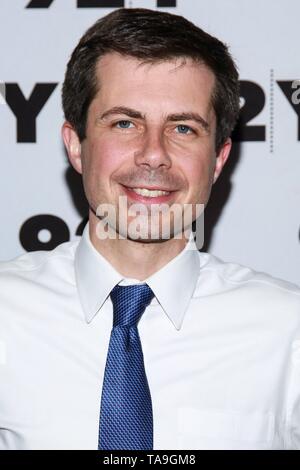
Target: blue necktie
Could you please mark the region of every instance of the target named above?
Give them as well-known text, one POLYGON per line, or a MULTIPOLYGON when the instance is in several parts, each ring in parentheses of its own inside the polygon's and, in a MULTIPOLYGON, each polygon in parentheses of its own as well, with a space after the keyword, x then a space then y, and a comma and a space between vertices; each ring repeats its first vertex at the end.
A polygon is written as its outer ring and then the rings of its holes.
POLYGON ((137 326, 139 320, 154 295, 147 283, 127 286, 115 286, 110 295, 112 300, 114 317, 105 370, 101 402, 98 448, 108 450, 144 450, 153 449, 153 421, 151 397, 144 366, 143 353, 137 326))

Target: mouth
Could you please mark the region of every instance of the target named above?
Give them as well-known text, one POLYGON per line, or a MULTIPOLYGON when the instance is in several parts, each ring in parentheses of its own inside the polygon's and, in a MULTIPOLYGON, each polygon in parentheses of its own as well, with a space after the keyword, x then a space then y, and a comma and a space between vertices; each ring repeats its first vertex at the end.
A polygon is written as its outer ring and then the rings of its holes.
POLYGON ((121 185, 125 193, 129 198, 141 203, 159 203, 168 202, 174 198, 174 194, 178 191, 166 188, 156 187, 129 187, 121 185))

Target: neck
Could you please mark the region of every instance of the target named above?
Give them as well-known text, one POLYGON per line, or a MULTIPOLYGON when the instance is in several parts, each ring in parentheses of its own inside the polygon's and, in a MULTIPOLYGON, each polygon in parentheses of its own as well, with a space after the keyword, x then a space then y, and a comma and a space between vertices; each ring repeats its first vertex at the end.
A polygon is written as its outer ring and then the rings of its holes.
POLYGON ((96 227, 99 220, 93 213, 90 213, 89 220, 89 233, 91 242, 96 249, 119 273, 125 277, 137 279, 142 281, 150 276, 160 269, 180 253, 184 248, 188 240, 184 236, 179 239, 171 238, 167 240, 151 242, 145 242, 119 238, 118 233, 114 238, 98 239, 97 234, 96 227))

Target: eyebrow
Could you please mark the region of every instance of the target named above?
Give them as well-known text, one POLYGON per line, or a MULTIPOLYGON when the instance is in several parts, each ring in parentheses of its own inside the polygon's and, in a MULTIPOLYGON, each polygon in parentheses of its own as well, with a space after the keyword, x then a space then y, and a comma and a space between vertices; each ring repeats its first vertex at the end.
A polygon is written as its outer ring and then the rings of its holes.
POLYGON ((166 118, 170 121, 183 121, 192 120, 196 122, 201 125, 201 126, 204 130, 209 131, 210 127, 209 123, 197 113, 191 112, 184 113, 185 113, 167 115, 169 116, 166 118))
POLYGON ((98 119, 103 120, 108 117, 115 114, 123 114, 128 116, 129 117, 137 119, 145 119, 145 116, 140 113, 140 112, 135 110, 131 108, 121 106, 117 106, 110 109, 105 112, 100 116, 99 115, 98 119))
MULTIPOLYGON (((179 121, 186 121, 191 120, 196 122, 206 131, 210 131, 210 126, 208 122, 203 118, 202 118, 200 114, 193 112, 182 112, 184 113, 171 114, 166 117, 166 120, 174 122, 179 121)), ((108 117, 112 115, 119 114, 123 114, 131 118, 140 119, 145 119, 145 115, 138 111, 131 108, 120 106, 116 106, 106 111, 100 116, 96 120, 104 120, 108 117)))

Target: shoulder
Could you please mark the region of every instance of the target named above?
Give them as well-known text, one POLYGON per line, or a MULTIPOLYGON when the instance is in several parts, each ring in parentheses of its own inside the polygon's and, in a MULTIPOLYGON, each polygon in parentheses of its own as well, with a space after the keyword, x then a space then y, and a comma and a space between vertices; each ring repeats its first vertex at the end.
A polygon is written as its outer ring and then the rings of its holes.
POLYGON ((300 287, 288 281, 274 277, 269 274, 257 271, 249 267, 233 262, 225 262, 216 256, 206 253, 199 252, 200 264, 200 273, 194 295, 197 298, 211 298, 213 304, 216 300, 221 304, 225 311, 235 311, 253 320, 257 319, 260 323, 264 319, 268 324, 287 325, 299 328, 300 332, 300 287))
POLYGON ((78 240, 62 243, 52 251, 39 251, 26 253, 8 262, 0 262, 0 324, 1 338, 9 344, 17 339, 22 343, 23 334, 28 335, 33 345, 39 335, 35 333, 44 331, 46 336, 56 324, 61 324, 66 319, 73 319, 82 312, 78 310, 77 293, 74 264, 76 249, 78 245, 78 240))
MULTIPOLYGON (((200 267, 202 278, 207 280, 212 278, 216 281, 215 288, 218 287, 222 290, 231 289, 240 289, 244 288, 248 289, 271 290, 285 293, 294 296, 300 300, 300 286, 293 283, 273 276, 264 272, 257 271, 249 267, 233 262, 226 262, 215 256, 207 253, 203 253, 199 252, 200 263, 200 267)), ((198 280, 201 281, 201 276, 198 280)))
POLYGON ((74 257, 77 245, 78 245, 78 240, 63 243, 50 251, 38 251, 25 253, 10 261, 0 263, 0 294, 9 284, 23 281, 39 283, 48 280, 52 277, 63 277, 67 278, 66 274, 69 272, 74 262, 74 257))

